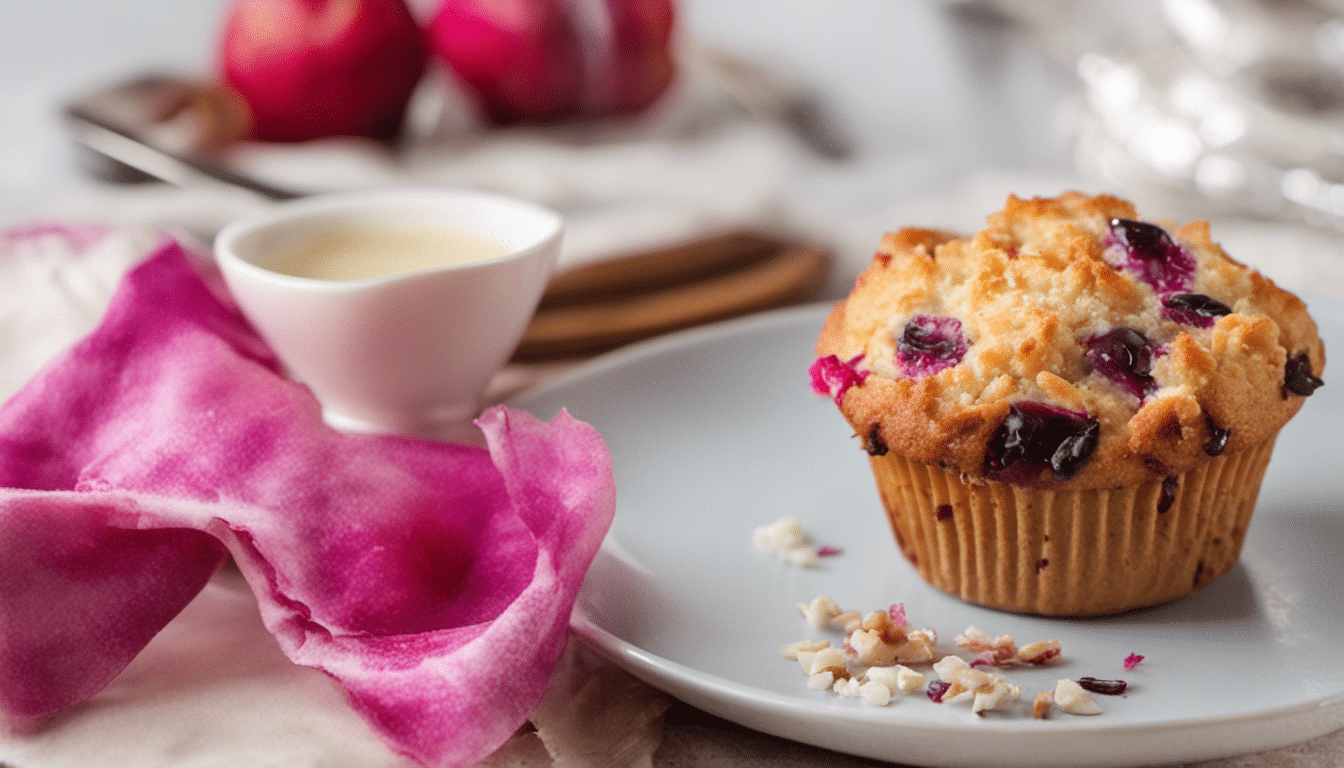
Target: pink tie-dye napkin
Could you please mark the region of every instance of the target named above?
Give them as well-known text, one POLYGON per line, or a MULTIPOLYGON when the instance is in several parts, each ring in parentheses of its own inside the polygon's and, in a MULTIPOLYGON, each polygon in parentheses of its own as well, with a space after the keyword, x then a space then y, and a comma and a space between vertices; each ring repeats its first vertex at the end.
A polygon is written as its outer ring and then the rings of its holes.
POLYGON ((520 411, 495 407, 480 418, 488 449, 390 436, 348 435, 326 428, 309 390, 278 375, 278 362, 232 306, 208 288, 178 245, 170 241, 127 275, 99 327, 45 368, 0 409, 0 709, 11 719, 41 718, 98 692, 198 593, 229 552, 257 595, 263 621, 292 661, 326 671, 346 689, 351 703, 394 749, 430 766, 472 765, 506 740, 536 707, 564 641, 570 610, 586 569, 611 521, 615 499, 610 457, 595 430, 563 413, 548 424, 520 411))

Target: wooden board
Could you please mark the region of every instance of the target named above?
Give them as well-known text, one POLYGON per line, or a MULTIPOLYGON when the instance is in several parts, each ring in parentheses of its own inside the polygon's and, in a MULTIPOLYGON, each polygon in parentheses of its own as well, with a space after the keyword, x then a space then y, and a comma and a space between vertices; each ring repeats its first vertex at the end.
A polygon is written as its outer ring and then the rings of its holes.
POLYGON ((786 241, 753 232, 736 231, 711 236, 669 247, 615 257, 561 272, 552 279, 543 298, 542 308, 610 298, 635 292, 659 289, 720 275, 769 257, 788 245, 786 241))
MULTIPOLYGON (((701 250, 717 254, 719 265, 698 277, 689 269, 677 273, 678 278, 649 287, 635 280, 639 275, 612 270, 620 279, 607 281, 601 290, 565 290, 563 300, 544 300, 513 359, 526 362, 590 354, 661 333, 809 299, 820 289, 829 265, 829 257, 818 248, 778 245, 734 261, 712 248, 701 250)), ((741 242, 764 242, 746 237, 741 242)))

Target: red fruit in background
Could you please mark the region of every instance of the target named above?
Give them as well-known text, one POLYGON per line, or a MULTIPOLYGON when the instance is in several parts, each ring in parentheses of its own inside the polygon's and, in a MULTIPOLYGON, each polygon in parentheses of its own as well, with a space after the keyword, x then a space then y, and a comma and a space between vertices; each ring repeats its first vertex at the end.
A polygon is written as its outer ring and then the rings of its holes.
POLYGON ((497 124, 547 121, 583 115, 596 117, 637 112, 651 105, 671 84, 676 69, 670 43, 675 12, 672 0, 444 0, 427 30, 432 51, 446 61, 475 96, 487 118, 497 124))
POLYGON ((299 141, 328 136, 349 135, 389 138, 398 130, 410 96, 424 69, 426 54, 422 36, 403 0, 238 0, 232 7, 224 32, 220 58, 225 79, 241 96, 250 109, 253 138, 272 141, 299 141))
POLYGON ((597 4, 605 9, 609 20, 610 58, 605 67, 600 66, 589 72, 589 87, 586 92, 585 111, 591 114, 628 114, 637 112, 651 105, 666 89, 674 78, 675 66, 671 50, 671 39, 674 11, 671 0, 597 0, 597 4))
POLYGON ((427 28, 432 50, 447 61, 477 99, 487 118, 498 124, 552 120, 574 114, 578 104, 582 74, 579 41, 570 20, 566 0, 446 0, 427 28))

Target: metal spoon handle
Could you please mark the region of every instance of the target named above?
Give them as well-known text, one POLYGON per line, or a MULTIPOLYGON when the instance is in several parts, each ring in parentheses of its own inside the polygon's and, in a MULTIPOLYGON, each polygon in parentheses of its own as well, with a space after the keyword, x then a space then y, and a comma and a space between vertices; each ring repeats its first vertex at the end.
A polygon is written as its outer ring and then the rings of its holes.
POLYGON ((64 113, 76 141, 96 152, 169 183, 185 188, 202 184, 222 185, 246 191, 272 201, 282 201, 303 197, 301 193, 278 187, 232 171, 213 163, 157 147, 144 140, 132 130, 100 117, 80 104, 72 104, 65 108, 64 113))

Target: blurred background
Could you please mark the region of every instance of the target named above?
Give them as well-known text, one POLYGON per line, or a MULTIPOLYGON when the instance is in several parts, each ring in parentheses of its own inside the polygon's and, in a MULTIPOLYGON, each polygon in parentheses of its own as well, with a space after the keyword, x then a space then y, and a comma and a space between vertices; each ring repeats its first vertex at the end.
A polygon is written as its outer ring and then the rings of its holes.
MULTIPOLYGON (((803 88, 812 90, 865 160, 885 155, 942 156, 945 175, 987 165, 1064 167, 1067 161, 1053 129, 1059 99, 1074 81, 1073 74, 1006 36, 994 5, 944 4, 915 0, 817 2, 813 0, 683 0, 677 4, 677 46, 716 49, 737 56, 803 88)), ((6 220, 40 209, 50 192, 77 177, 59 111, 64 104, 94 88, 153 71, 206 78, 214 76, 229 0, 73 0, 56 4, 20 0, 0 6, 0 24, 5 44, 0 49, 0 116, 3 123, 3 201, 6 220)))
MULTIPOLYGON (((774 305, 843 294, 885 231, 911 224, 971 230, 1008 195, 1054 194, 1069 187, 1128 196, 1151 218, 1212 218, 1228 250, 1286 283, 1327 291, 1344 284, 1338 236, 1344 221, 1344 6, 1334 0, 1130 0, 1124 3, 1063 0, 645 0, 630 2, 412 0, 414 24, 429 31, 427 74, 417 80, 393 139, 329 135, 356 131, 319 118, 307 135, 278 135, 300 123, 284 73, 302 79, 302 58, 248 58, 279 37, 334 40, 337 49, 365 32, 322 32, 279 14, 260 26, 243 7, 284 8, 282 0, 19 0, 0 7, 0 223, 57 218, 176 226, 207 239, 225 220, 288 194, 394 185, 445 185, 497 189, 558 207, 571 227, 561 267, 569 282, 547 300, 555 326, 530 341, 537 357, 591 352, 655 332, 774 305), (555 45, 541 42, 531 63, 508 60, 499 47, 534 38, 489 37, 510 24, 544 24, 525 14, 508 22, 481 16, 488 9, 551 7, 578 30, 579 96, 557 95, 555 45), (625 6, 672 10, 671 32, 656 13, 612 11, 625 6), (524 70, 523 86, 502 81, 499 72, 524 70), (613 316, 645 313, 613 331, 613 316), (175 184, 146 183, 146 170, 175 184), (655 75, 670 60, 666 83, 655 75)), ((364 91, 397 79, 378 66, 360 68, 364 91)), ((351 15, 372 0, 318 2, 351 15)))

